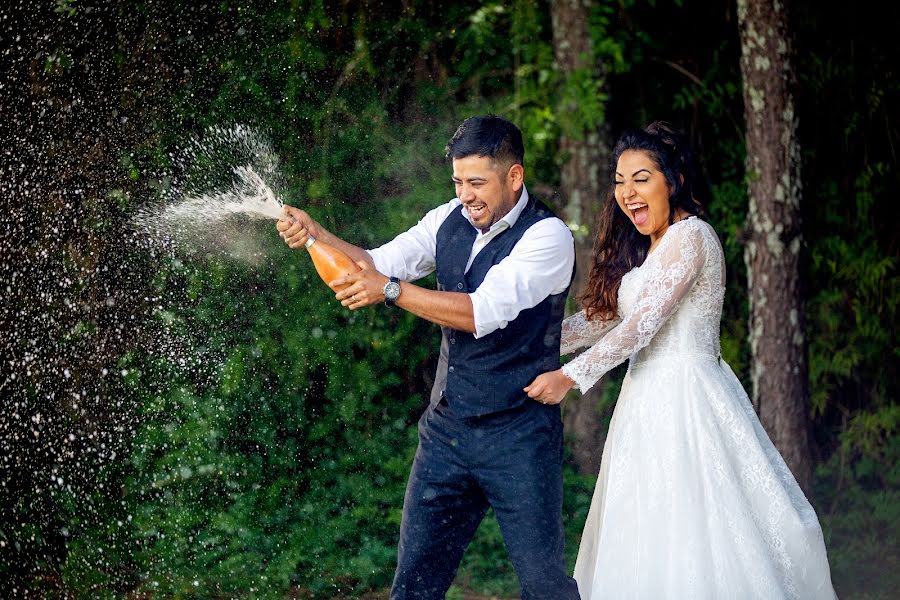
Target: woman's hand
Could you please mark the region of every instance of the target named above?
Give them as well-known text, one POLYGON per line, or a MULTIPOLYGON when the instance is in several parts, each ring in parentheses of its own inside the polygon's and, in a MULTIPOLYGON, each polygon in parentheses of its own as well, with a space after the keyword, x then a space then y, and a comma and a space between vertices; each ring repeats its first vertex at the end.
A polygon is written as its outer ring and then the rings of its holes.
POLYGON ((547 372, 540 375, 528 386, 523 389, 529 397, 545 404, 555 405, 560 403, 566 394, 576 383, 572 380, 560 370, 547 372))

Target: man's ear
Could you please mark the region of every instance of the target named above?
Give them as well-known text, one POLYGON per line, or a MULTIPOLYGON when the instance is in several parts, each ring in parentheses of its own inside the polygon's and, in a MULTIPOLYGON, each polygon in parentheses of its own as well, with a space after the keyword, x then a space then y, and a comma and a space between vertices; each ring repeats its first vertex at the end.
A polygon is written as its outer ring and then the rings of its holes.
POLYGON ((524 167, 518 163, 514 163, 509 169, 507 176, 508 181, 513 190, 517 192, 522 188, 524 181, 524 167))

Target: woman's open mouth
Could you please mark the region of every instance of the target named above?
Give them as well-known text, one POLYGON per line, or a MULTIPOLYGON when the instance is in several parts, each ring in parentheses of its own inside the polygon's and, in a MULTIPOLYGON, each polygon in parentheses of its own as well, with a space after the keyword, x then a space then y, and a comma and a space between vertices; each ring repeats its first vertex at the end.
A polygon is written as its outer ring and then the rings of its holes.
POLYGON ((626 207, 631 214, 631 218, 636 225, 640 226, 646 223, 649 215, 649 208, 647 204, 642 202, 636 202, 627 204, 626 207))

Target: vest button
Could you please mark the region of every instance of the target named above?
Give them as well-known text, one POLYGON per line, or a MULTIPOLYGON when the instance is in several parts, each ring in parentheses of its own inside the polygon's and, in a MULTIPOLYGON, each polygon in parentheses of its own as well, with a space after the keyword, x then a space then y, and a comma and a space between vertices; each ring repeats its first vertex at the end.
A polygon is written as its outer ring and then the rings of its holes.
POLYGON ((448 372, 449 370, 449 372, 453 372, 455 371, 455 367, 453 366, 449 366, 448 372))
POLYGON ((450 341, 450 344, 455 344, 455 337, 451 337, 449 341, 450 341))
POLYGON ((457 285, 457 289, 462 290, 464 286, 462 282, 459 282, 457 285))

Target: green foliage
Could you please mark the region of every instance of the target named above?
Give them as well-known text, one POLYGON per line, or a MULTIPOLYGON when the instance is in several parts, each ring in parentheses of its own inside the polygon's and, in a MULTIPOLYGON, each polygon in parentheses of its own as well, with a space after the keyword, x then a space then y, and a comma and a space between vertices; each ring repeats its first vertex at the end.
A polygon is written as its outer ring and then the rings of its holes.
MULTIPOLYGON (((886 164, 876 162, 857 177, 851 204, 833 181, 826 181, 817 196, 821 209, 823 233, 815 238, 811 269, 813 279, 827 284, 816 287, 809 304, 810 317, 818 324, 817 333, 810 341, 812 397, 812 409, 820 414, 827 410, 828 404, 840 396, 839 389, 844 386, 854 386, 869 399, 872 408, 885 408, 894 398, 896 390, 892 375, 881 368, 884 360, 898 359, 898 350, 891 331, 884 323, 896 322, 900 291, 896 274, 897 258, 883 253, 877 238, 879 227, 877 211, 873 210, 874 200, 886 193, 885 180, 889 176, 886 164)), ((856 428, 845 432, 852 437, 856 428)))
MULTIPOLYGON (((387 585, 394 562, 394 540, 408 467, 415 445, 415 418, 426 402, 420 377, 434 348, 417 340, 435 335, 430 327, 404 313, 382 310, 348 315, 336 305, 303 256, 273 246, 273 263, 258 273, 223 263, 186 275, 196 303, 175 316, 176 325, 202 332, 213 368, 200 383, 175 377, 161 396, 148 397, 140 414, 142 423, 124 480, 123 501, 129 508, 130 544, 111 544, 104 530, 95 531, 96 543, 70 547, 70 565, 89 563, 97 547, 116 554, 117 562, 139 564, 138 589, 166 597, 199 597, 251 593, 256 597, 279 597, 294 586, 324 597, 387 585)), ((88 588, 95 580, 70 569, 73 587, 88 588)))
POLYGON ((900 487, 900 445, 897 434, 897 407, 889 411, 892 415, 857 415, 854 420, 866 421, 851 426, 843 446, 829 461, 818 468, 816 496, 821 500, 819 514, 825 535, 833 577, 842 598, 892 598, 900 584, 900 487), (847 440, 857 437, 849 432, 860 427, 869 431, 863 436, 876 444, 870 448, 857 446, 847 440))

